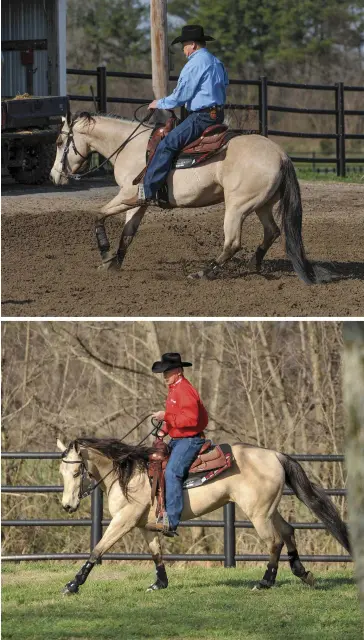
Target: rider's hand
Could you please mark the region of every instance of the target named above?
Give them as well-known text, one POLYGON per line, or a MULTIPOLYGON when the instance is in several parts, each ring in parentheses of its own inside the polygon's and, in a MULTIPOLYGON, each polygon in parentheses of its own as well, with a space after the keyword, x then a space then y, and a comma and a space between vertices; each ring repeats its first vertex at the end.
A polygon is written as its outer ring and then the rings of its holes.
POLYGON ((152 418, 153 418, 159 421, 164 421, 165 417, 165 411, 159 411, 152 414, 152 418))
POLYGON ((153 100, 148 106, 149 109, 156 109, 157 107, 157 100, 153 100))
POLYGON ((163 438, 168 434, 164 432, 165 431, 159 430, 157 433, 157 437, 159 438, 163 438))

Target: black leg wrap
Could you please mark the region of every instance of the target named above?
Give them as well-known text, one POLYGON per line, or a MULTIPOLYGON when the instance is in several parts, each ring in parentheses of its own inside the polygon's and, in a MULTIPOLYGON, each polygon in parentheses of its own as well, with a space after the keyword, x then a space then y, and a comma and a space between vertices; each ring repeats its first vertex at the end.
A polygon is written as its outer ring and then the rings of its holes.
POLYGON ((256 251, 255 257, 256 261, 256 267, 257 271, 260 270, 263 259, 266 253, 266 249, 263 248, 259 246, 256 251))
POLYGON ((79 586, 83 585, 95 564, 94 562, 87 561, 81 568, 79 572, 78 572, 73 580, 66 584, 65 590, 69 593, 77 593, 79 589, 79 586))
POLYGON ((152 591, 157 590, 164 589, 168 587, 168 579, 165 568, 164 564, 156 566, 156 576, 157 578, 155 583, 151 585, 150 586, 147 590, 148 591, 152 591))
POLYGON ((156 570, 157 580, 164 584, 166 588, 168 585, 168 579, 165 568, 164 564, 162 565, 157 566, 156 570))
POLYGON ((306 572, 299 558, 299 556, 297 550, 288 553, 289 563, 290 563, 290 567, 294 575, 300 578, 304 577, 306 576, 308 572, 306 572))
POLYGON ((98 247, 101 253, 105 253, 109 251, 110 247, 110 245, 106 232, 105 228, 103 224, 98 224, 100 225, 96 225, 95 232, 98 245, 98 247))
POLYGON ((268 564, 266 571, 263 578, 260 582, 260 584, 264 589, 264 587, 269 588, 269 587, 274 585, 277 573, 277 567, 270 564, 268 564))

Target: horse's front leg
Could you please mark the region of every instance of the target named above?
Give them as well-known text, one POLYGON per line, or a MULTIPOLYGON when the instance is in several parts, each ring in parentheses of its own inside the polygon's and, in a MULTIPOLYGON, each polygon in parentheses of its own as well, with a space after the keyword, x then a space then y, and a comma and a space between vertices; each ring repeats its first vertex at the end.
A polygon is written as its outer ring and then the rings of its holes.
POLYGON ((120 240, 119 247, 115 257, 113 267, 119 269, 120 269, 125 258, 129 246, 134 238, 137 231, 146 211, 147 206, 144 206, 135 208, 127 212, 125 223, 120 240))
POLYGON ((168 584, 168 578, 166 572, 165 566, 163 562, 162 554, 159 537, 157 533, 149 531, 145 529, 141 529, 143 535, 150 549, 155 566, 156 572, 156 581, 148 587, 147 592, 163 589, 167 588, 168 584))
MULTIPOLYGON (((115 255, 110 253, 110 244, 106 230, 105 225, 106 218, 129 211, 132 214, 139 210, 135 208, 132 210, 122 202, 129 194, 129 189, 122 188, 114 198, 102 208, 99 214, 97 214, 95 221, 95 231, 97 243, 103 262, 106 267, 110 261, 111 262, 115 255)), ((129 215, 127 219, 131 216, 129 215)))
POLYGON ((80 586, 84 584, 89 574, 98 560, 124 535, 134 528, 139 520, 143 512, 135 510, 135 506, 128 505, 113 517, 102 538, 92 551, 89 558, 76 575, 75 578, 66 584, 62 592, 65 595, 72 595, 78 593, 80 586))
MULTIPOLYGON (((110 246, 105 227, 105 215, 101 214, 96 218, 95 229, 98 246, 102 259, 102 267, 109 269, 120 270, 129 246, 134 238, 147 207, 138 207, 133 209, 129 209, 126 214, 125 222, 118 249, 115 255, 110 252, 110 246)), ((116 211, 109 211, 107 215, 113 215, 116 213, 122 213, 128 208, 123 205, 119 205, 116 211)))

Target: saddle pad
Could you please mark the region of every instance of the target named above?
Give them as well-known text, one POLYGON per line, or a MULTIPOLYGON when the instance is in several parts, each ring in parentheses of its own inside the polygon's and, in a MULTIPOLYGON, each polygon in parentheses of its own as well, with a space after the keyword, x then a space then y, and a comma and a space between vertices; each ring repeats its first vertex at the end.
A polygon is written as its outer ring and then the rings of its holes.
POLYGON ((232 451, 230 445, 226 443, 219 445, 225 454, 226 462, 224 466, 214 469, 208 471, 204 471, 196 473, 190 473, 183 483, 183 489, 191 489, 200 486, 213 479, 231 467, 233 460, 232 451))

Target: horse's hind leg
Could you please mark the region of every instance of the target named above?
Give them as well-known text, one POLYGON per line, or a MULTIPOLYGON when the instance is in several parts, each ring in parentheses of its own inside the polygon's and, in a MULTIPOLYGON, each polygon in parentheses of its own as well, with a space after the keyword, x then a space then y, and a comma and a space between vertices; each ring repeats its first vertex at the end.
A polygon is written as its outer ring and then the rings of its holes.
POLYGON ((287 548, 289 561, 291 570, 294 575, 302 580, 306 584, 312 587, 316 583, 313 575, 310 571, 306 571, 302 564, 298 553, 295 539, 294 528, 287 522, 282 517, 279 512, 276 512, 273 518, 275 527, 280 533, 287 548))
POLYGON ((193 274, 190 274, 189 278, 213 278, 224 264, 235 255, 240 248, 241 244, 241 231, 242 223, 248 215, 254 211, 257 203, 256 198, 247 201, 239 206, 235 202, 226 206, 224 222, 224 235, 225 237, 223 250, 219 256, 205 267, 203 270, 193 274))
POLYGON ((256 251, 250 260, 248 266, 249 270, 259 273, 260 272, 263 259, 268 250, 274 242, 280 235, 280 230, 275 221, 272 212, 274 203, 273 199, 255 211, 262 224, 264 229, 264 236, 263 243, 258 246, 256 251))
POLYGON ((145 529, 141 529, 143 535, 151 551, 153 560, 155 564, 156 574, 156 580, 147 590, 148 592, 167 588, 168 584, 168 579, 163 561, 160 543, 159 538, 157 533, 152 532, 145 529))
POLYGON ((251 520, 261 540, 267 544, 270 554, 270 556, 266 570, 262 580, 261 580, 255 585, 254 589, 266 589, 274 586, 276 578, 280 556, 283 545, 283 540, 280 533, 273 524, 273 518, 263 516, 251 517, 251 520))

